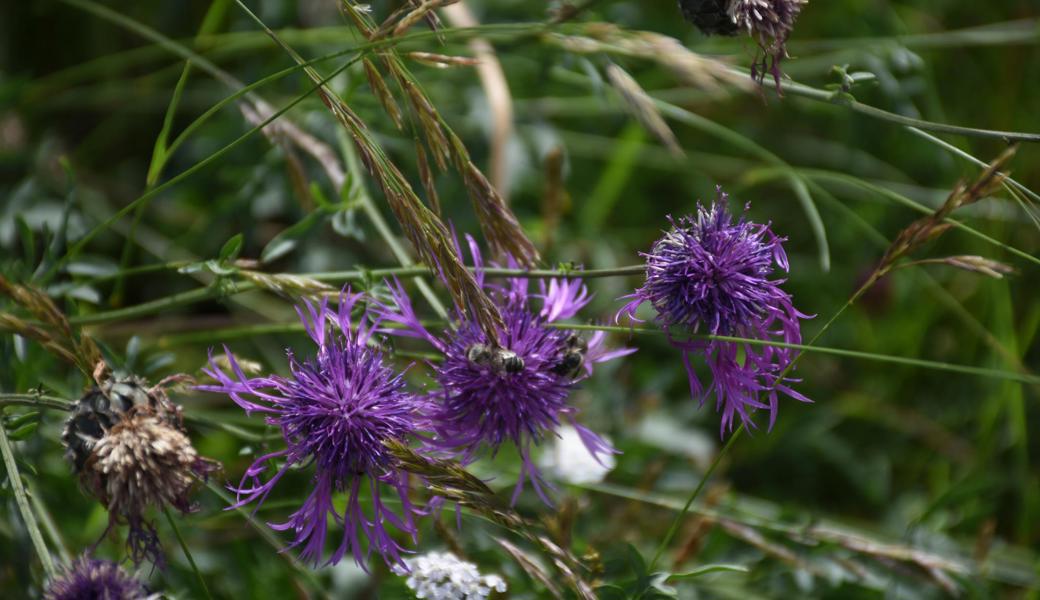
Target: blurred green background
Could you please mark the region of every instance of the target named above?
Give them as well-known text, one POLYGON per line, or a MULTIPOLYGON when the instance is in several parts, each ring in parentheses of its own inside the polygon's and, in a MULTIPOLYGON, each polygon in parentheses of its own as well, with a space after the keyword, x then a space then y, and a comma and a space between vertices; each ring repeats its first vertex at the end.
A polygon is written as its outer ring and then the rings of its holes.
MULTIPOLYGON (((672 216, 690 212, 721 184, 750 215, 786 237, 792 268, 787 286, 800 310, 818 316, 803 327, 807 340, 845 303, 901 229, 919 216, 903 199, 937 208, 959 179, 972 179, 980 169, 954 149, 987 163, 1007 147, 1003 140, 938 134, 948 149, 900 125, 800 95, 692 86, 653 60, 604 52, 574 54, 536 34, 556 3, 488 0, 468 3, 483 24, 527 23, 527 27, 487 30, 507 74, 516 128, 507 151, 509 203, 550 267, 563 262, 598 269, 635 264, 672 216), (621 65, 653 96, 670 104, 665 114, 685 155, 677 158, 634 120, 603 73, 609 63, 621 65), (562 179, 554 183, 553 156, 562 157, 562 179)), ((744 436, 731 449, 680 530, 661 567, 679 572, 714 563, 742 564, 749 570, 671 582, 680 598, 842 598, 1037 597, 1040 500, 1037 385, 811 352, 799 365, 800 389, 816 403, 782 402, 775 430, 744 436)), ((14 281, 30 281, 56 230, 71 243, 153 186, 199 163, 252 128, 233 102, 214 112, 167 161, 160 177, 148 184, 153 151, 185 63, 176 51, 191 48, 245 84, 294 65, 235 3, 39 1, 0 4, 0 272, 14 281), (208 13, 212 33, 195 37, 208 13)), ((177 371, 198 375, 209 348, 228 342, 238 355, 283 373, 285 347, 307 348, 288 301, 257 290, 89 324, 92 316, 202 288, 217 278, 212 271, 125 269, 216 258, 228 238, 243 235, 242 258, 258 259, 278 241, 283 254, 261 266, 272 273, 310 273, 397 265, 365 209, 362 187, 341 196, 315 161, 278 139, 255 135, 156 196, 98 236, 44 287, 104 345, 110 361, 155 380, 177 371)), ((1040 7, 1035 0, 814 0, 806 6, 790 42, 785 71, 792 79, 821 90, 842 81, 833 66, 874 76, 849 90, 860 102, 916 119, 996 130, 1040 132, 1040 7)), ((561 488, 559 510, 573 521, 573 551, 599 555, 603 582, 623 585, 639 572, 627 543, 648 558, 721 445, 715 411, 691 401, 680 358, 661 336, 615 336, 611 343, 635 345, 640 352, 597 371, 574 397, 588 425, 609 435, 623 452, 616 470, 599 486, 561 488)), ((818 345, 1018 372, 1040 367, 1033 341, 1040 322, 1039 211, 1004 192, 964 211, 957 218, 1027 257, 955 229, 920 256, 981 255, 1013 265, 1017 272, 1001 281, 937 265, 899 269, 837 320, 818 345)), ((312 572, 296 570, 214 494, 203 489, 198 513, 180 519, 180 529, 216 598, 405 597, 402 581, 379 565, 369 577, 348 563, 312 572)), ((15 446, 53 547, 76 555, 97 541, 107 524, 103 508, 79 492, 60 455, 61 414, 45 413, 38 430, 15 446)), ((681 20, 675 2, 601 1, 556 30, 573 35, 594 35, 601 23, 676 37, 690 50, 744 67, 756 50, 746 38, 708 39, 681 20)), ((257 0, 246 3, 306 59, 350 49, 362 40, 331 0, 257 0)), ((440 69, 407 63, 482 168, 489 164, 490 107, 473 68, 440 69)), ((262 435, 264 427, 215 395, 181 394, 199 451, 221 461, 231 482, 264 446, 225 431, 229 424, 262 435)), ((81 375, 34 344, 0 336, 0 393, 36 389, 74 400, 86 384, 81 375)), ((465 515, 460 529, 424 527, 420 550, 460 543, 471 560, 509 580, 511 599, 545 595, 490 538, 509 533, 465 515)), ((396 130, 355 65, 329 84, 360 116, 418 190, 419 178, 411 132, 396 130)), ((6 598, 35 597, 41 575, 7 485, 0 524, 0 586, 6 598)), ((187 76, 170 127, 170 139, 235 90, 196 67, 187 76)), ((171 566, 142 574, 158 589, 184 599, 203 596, 164 520, 160 522, 171 566)), ((293 122, 339 151, 345 137, 323 103, 312 93, 286 114, 293 122)), ((596 298, 580 319, 606 324, 639 279, 623 277, 589 280, 596 298)), ((448 172, 436 180, 445 215, 461 232, 479 232, 459 177, 448 172)), ((313 87, 296 71, 254 91, 277 109, 313 87)), ((1023 186, 1040 191, 1040 145, 1025 143, 1010 165, 1023 186)), ((508 491, 518 466, 509 451, 474 470, 508 491)), ((450 34, 443 45, 428 37, 405 43, 406 50, 469 55, 466 41, 450 34)), ((300 498, 283 488, 256 516, 282 520, 300 498)), ((525 516, 555 518, 531 495, 518 506, 525 516)), ((387 220, 397 229, 374 183, 358 180, 387 220)), ((118 535, 99 545, 98 555, 122 558, 118 535)), ((382 19, 398 2, 372 2, 373 15, 382 19)), ((344 62, 343 56, 316 66, 325 75, 344 62)))

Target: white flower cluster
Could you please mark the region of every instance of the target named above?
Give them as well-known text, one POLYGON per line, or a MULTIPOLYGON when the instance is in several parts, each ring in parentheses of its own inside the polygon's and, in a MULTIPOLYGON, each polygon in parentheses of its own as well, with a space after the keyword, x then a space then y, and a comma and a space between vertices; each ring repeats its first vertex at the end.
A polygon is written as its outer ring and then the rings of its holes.
POLYGON ((558 428, 558 439, 541 455, 540 466, 554 473, 560 480, 575 485, 599 483, 617 465, 614 456, 610 454, 600 455, 599 460, 590 453, 584 444, 577 430, 573 426, 565 425, 558 428))
POLYGON ((398 565, 392 568, 395 573, 402 576, 407 576, 406 584, 415 594, 416 598, 424 600, 481 600, 487 598, 492 591, 505 592, 507 588, 505 581, 497 575, 481 576, 476 565, 461 560, 450 552, 431 552, 412 559, 405 559, 408 570, 398 565))

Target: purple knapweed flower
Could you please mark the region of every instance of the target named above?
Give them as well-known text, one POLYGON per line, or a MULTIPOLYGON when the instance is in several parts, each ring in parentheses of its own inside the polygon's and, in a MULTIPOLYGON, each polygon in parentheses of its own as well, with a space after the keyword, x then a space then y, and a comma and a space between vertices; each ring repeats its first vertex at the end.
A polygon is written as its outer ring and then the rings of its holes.
POLYGON ((128 574, 117 564, 110 561, 80 557, 49 582, 43 594, 43 600, 143 600, 147 598, 157 598, 157 595, 150 595, 145 585, 128 574))
POLYGON ((422 325, 400 283, 389 285, 394 306, 380 305, 375 309, 383 320, 404 326, 384 329, 386 333, 426 340, 445 356, 443 361, 431 365, 440 388, 431 394, 431 426, 436 435, 431 444, 466 462, 474 460, 485 447, 494 454, 506 442, 515 444, 523 465, 511 500, 515 503, 528 478, 540 497, 549 504, 545 481, 531 455, 531 448, 556 432, 563 419, 573 425, 592 456, 608 455, 616 452, 604 439, 576 422, 577 409, 569 404, 569 395, 579 381, 592 374, 592 365, 631 353, 634 349, 606 350, 601 330, 587 340, 574 331, 551 325, 573 316, 591 300, 581 280, 555 279, 540 286, 539 293, 531 295, 527 278, 509 278, 498 284, 487 283, 482 272, 482 262, 475 242, 467 236, 476 269, 476 280, 499 307, 505 325, 498 332, 499 341, 491 340, 476 322, 457 311, 450 326, 437 337, 422 325), (539 299, 540 308, 533 308, 532 298, 539 299))
POLYGON ((793 308, 790 295, 780 289, 784 279, 771 279, 777 267, 787 272, 789 265, 780 239, 767 226, 742 219, 735 222, 726 207, 728 196, 719 187, 717 200, 707 209, 698 204, 697 215, 668 220, 674 226, 643 255, 647 260, 645 282, 617 315, 634 319, 637 307, 647 301, 657 310, 656 320, 664 327, 672 344, 680 348, 693 395, 701 399, 714 392, 723 432, 732 430, 737 416, 747 428, 753 428, 752 414, 755 408, 770 410, 769 428, 775 423, 779 391, 799 401, 810 401, 787 385, 792 380, 786 376, 796 353, 790 348, 720 339, 676 339, 675 334, 696 333, 801 344, 799 319, 811 318, 793 308), (713 378, 711 386, 705 391, 694 370, 689 356, 703 354, 713 378))
POLYGON ((297 309, 307 333, 317 346, 315 357, 300 361, 288 350, 290 376, 247 377, 225 346, 228 361, 235 377, 225 374, 213 359, 205 372, 219 383, 199 387, 203 390, 226 393, 248 413, 264 413, 267 423, 280 428, 287 448, 261 456, 249 467, 237 489, 237 508, 255 501, 258 507, 289 470, 313 465, 314 473, 308 498, 286 523, 270 525, 277 530, 290 530, 296 535, 290 547, 302 546, 299 558, 316 566, 323 560, 329 516, 343 527, 342 541, 324 564, 337 564, 348 551, 363 569, 373 549, 389 564, 400 564, 402 548, 388 530, 388 525, 416 539, 415 517, 419 512, 409 499, 407 473, 401 470, 383 442, 390 440, 407 441, 422 427, 423 400, 406 390, 402 375, 384 364, 382 353, 368 344, 379 322, 366 325, 363 317, 352 331, 351 312, 361 295, 342 292, 337 310, 330 309, 325 299, 318 306, 308 303, 297 309), (380 489, 392 491, 401 502, 401 514, 395 514, 381 499, 380 489), (344 493, 347 504, 341 515, 333 505, 334 494, 344 493), (361 494, 368 494, 370 515, 362 509, 361 494), (262 482, 261 475, 272 466, 277 472, 262 482))
POLYGON ((752 66, 751 76, 761 83, 767 72, 773 76, 778 92, 780 91, 780 80, 782 76, 780 65, 782 59, 788 56, 786 42, 792 31, 796 20, 807 0, 729 0, 728 13, 736 26, 747 31, 759 46, 760 52, 752 66))

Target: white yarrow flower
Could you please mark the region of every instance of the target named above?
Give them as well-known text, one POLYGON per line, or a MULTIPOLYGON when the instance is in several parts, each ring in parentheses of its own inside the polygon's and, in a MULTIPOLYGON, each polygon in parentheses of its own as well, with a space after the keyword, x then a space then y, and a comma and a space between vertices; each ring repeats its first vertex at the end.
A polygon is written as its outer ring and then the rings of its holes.
POLYGON ((554 442, 541 456, 540 466, 555 474, 560 480, 573 484, 600 483, 617 464, 613 454, 601 454, 598 459, 589 452, 576 429, 568 425, 559 427, 558 436, 554 442))
POLYGON ((414 558, 404 560, 408 570, 398 565, 391 567, 395 574, 406 577, 405 583, 415 594, 416 598, 427 600, 481 600, 487 598, 493 591, 505 592, 507 588, 505 581, 497 575, 482 576, 475 565, 461 560, 450 552, 431 552, 414 558))

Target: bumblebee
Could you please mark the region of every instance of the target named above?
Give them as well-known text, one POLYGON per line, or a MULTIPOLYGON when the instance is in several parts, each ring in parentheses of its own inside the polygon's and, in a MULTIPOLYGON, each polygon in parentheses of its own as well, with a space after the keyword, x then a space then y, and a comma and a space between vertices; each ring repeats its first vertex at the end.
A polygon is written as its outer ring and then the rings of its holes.
POLYGON ((577 377, 584 363, 586 353, 588 349, 588 344, 586 340, 572 332, 565 341, 564 349, 559 353, 557 363, 553 366, 552 371, 557 374, 563 376, 577 377))
POLYGON ((679 0, 678 4, 685 18, 706 35, 716 35, 733 36, 739 34, 739 29, 729 14, 727 8, 731 0, 679 0))
POLYGON ((158 388, 148 388, 144 380, 135 376, 118 376, 103 382, 87 391, 76 403, 62 433, 62 442, 66 449, 65 458, 77 473, 82 470, 96 443, 135 407, 146 407, 162 415, 173 424, 177 422, 178 414, 158 388))
POLYGON ((467 350, 467 358, 471 363, 483 367, 489 367, 495 374, 516 374, 522 372, 525 366, 524 360, 513 351, 502 348, 493 348, 484 344, 477 343, 470 346, 467 350))

